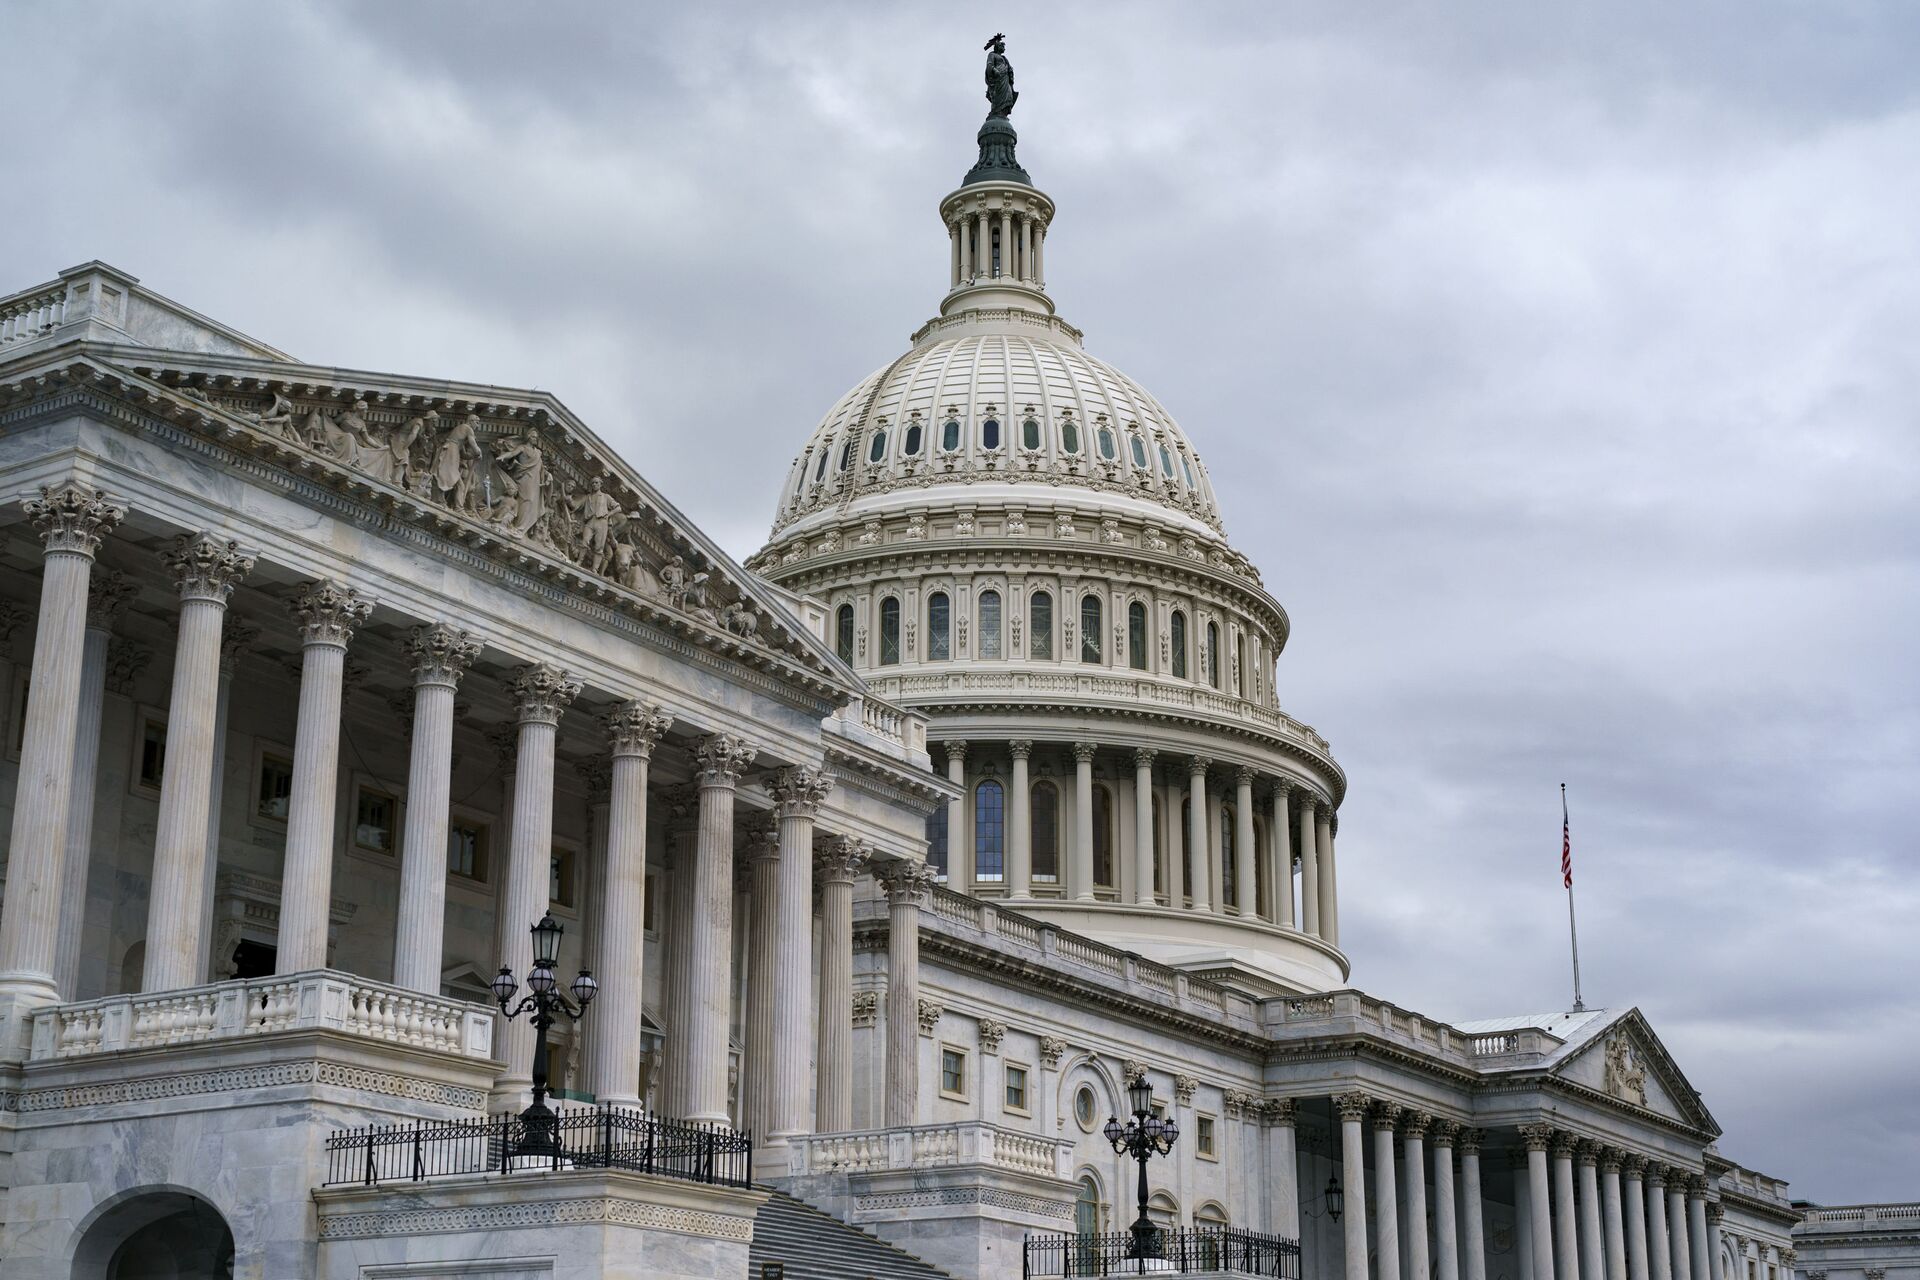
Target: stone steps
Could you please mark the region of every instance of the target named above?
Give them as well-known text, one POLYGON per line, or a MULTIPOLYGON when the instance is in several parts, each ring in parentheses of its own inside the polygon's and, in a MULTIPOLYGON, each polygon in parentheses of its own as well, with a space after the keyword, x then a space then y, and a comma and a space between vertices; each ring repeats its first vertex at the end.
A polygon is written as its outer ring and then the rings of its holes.
POLYGON ((774 1191, 756 1216, 749 1256, 748 1277, 759 1280, 764 1264, 775 1263, 784 1266, 784 1280, 953 1280, 947 1273, 858 1228, 845 1223, 781 1192, 774 1191))

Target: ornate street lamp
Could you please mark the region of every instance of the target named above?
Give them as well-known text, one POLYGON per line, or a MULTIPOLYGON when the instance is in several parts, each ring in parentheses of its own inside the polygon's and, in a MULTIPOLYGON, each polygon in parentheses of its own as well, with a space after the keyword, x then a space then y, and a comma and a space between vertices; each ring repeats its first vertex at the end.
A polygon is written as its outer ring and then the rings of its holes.
POLYGON ((1170 1116, 1164 1120, 1153 1114, 1153 1097, 1150 1083, 1142 1076, 1128 1086, 1127 1093, 1133 1116, 1124 1126, 1115 1118, 1110 1117, 1102 1132, 1116 1152, 1131 1155, 1139 1164, 1137 1193, 1138 1217, 1131 1227, 1132 1240, 1127 1257, 1140 1259, 1159 1258, 1163 1252, 1160 1230, 1149 1220, 1147 1164, 1152 1155, 1169 1153, 1180 1134, 1177 1120, 1170 1116))
POLYGON ((528 993, 515 1008, 507 1007, 519 988, 510 967, 503 965, 489 986, 505 1017, 510 1020, 527 1013, 537 1034, 532 1081, 533 1103, 521 1113, 525 1134, 514 1150, 514 1155, 557 1158, 561 1151, 557 1117, 546 1104, 548 1080, 548 1032, 558 1012, 577 1022, 597 995, 598 983, 584 968, 570 986, 571 1000, 561 991, 555 970, 563 928, 549 913, 531 927, 533 962, 527 976, 528 993))

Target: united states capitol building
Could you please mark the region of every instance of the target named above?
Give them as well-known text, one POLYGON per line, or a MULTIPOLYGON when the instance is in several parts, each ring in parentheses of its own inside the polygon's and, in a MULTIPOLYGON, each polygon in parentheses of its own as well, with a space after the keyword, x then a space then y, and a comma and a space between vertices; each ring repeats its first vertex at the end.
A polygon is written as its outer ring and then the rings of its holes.
MULTIPOLYGON (((1147 1213, 1181 1249, 1152 1274, 1274 1274, 1322 1280, 1793 1280, 1799 1219, 1782 1180, 1748 1169, 1650 1023, 1634 1008, 1524 1014, 1449 1024, 1348 985, 1338 836, 1347 780, 1326 737, 1280 698, 1290 619, 1228 527, 1198 443, 1143 386, 1093 356, 1046 288, 1056 206, 1024 168, 999 101, 926 249, 934 314, 802 436, 756 555, 737 563, 553 394, 299 360, 93 261, 0 300, 0 794, 8 840, 0 935, 0 1280, 81 1277, 980 1277, 1087 1274, 1135 1219, 1137 1164, 1102 1132, 1141 1081, 1179 1138, 1147 1163, 1147 1213), (599 994, 550 1029, 542 1076, 561 1118, 557 1147, 536 1147, 520 1114, 541 1064, 529 1019, 503 1017, 490 986, 503 966, 529 990, 590 969, 599 994), (529 928, 549 913, 563 931, 551 966, 529 928)), ((1887 1280, 1856 1257, 1819 1280, 1887 1280)))

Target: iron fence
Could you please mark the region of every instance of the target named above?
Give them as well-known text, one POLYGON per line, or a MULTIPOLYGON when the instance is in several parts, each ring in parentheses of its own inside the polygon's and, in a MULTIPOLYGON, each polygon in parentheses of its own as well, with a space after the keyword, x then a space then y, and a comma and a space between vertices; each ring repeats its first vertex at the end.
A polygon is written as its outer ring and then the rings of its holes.
POLYGON ((1300 1280, 1300 1247, 1297 1240, 1225 1228, 1160 1228, 1156 1235, 1157 1249, 1153 1258, 1137 1258, 1135 1237, 1130 1233, 1028 1235, 1023 1245, 1023 1276, 1028 1280, 1045 1280, 1050 1277, 1095 1277, 1139 1275, 1169 1272, 1216 1271, 1239 1275, 1300 1280))
POLYGON ((743 1188, 751 1185, 751 1135, 713 1125, 675 1121, 635 1110, 603 1107, 556 1109, 554 1142, 530 1153, 526 1125, 518 1114, 473 1120, 429 1121, 341 1130, 327 1138, 328 1186, 418 1181, 439 1176, 514 1171, 612 1168, 743 1188))

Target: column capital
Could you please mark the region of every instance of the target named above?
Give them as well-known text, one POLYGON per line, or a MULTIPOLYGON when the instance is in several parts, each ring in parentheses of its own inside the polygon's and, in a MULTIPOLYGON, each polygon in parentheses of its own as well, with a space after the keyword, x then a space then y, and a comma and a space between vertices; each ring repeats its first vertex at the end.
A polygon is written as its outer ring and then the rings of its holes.
POLYGON ((1709 1182, 1702 1174, 1688 1174, 1686 1180, 1687 1194, 1690 1199, 1705 1199, 1709 1192, 1709 1182))
POLYGON ((516 706, 516 717, 519 724, 538 723, 557 725, 562 713, 578 695, 582 687, 580 682, 572 680, 558 667, 547 663, 534 663, 519 668, 509 680, 516 706))
POLYGON ((370 615, 372 603, 361 599, 355 588, 323 579, 306 584, 291 601, 290 610, 299 622, 303 645, 345 648, 350 642, 355 629, 364 623, 370 615))
POLYGON ((1718 1226, 1724 1219, 1724 1210, 1722 1204, 1718 1201, 1709 1201, 1705 1207, 1706 1219, 1711 1226, 1718 1226))
POLYGON ((1175 1074, 1174 1079, 1175 1097, 1176 1103, 1180 1106, 1191 1106, 1194 1097, 1200 1082, 1196 1077, 1184 1074, 1175 1074))
POLYGON ((1576 1162, 1582 1166, 1597 1166, 1601 1148, 1599 1143, 1587 1138, 1577 1139, 1576 1148, 1576 1162))
POLYGON ((1667 1171, 1666 1166, 1649 1159, 1644 1161, 1645 1173, 1645 1182, 1650 1187, 1663 1187, 1667 1180, 1667 1171))
POLYGON ((904 859, 892 859, 879 866, 872 872, 885 891, 890 906, 920 906, 924 904, 935 873, 923 863, 904 859))
MULTIPOLYGON (((574 762, 574 767, 588 793, 590 804, 608 804, 611 782, 611 768, 608 760, 602 757, 591 757, 574 762)), ((398 696, 404 699, 408 696, 403 692, 398 696)))
POLYGON ((605 717, 605 726, 608 733, 613 757, 649 759, 656 744, 674 722, 672 716, 653 705, 637 700, 628 700, 620 704, 605 717))
POLYGON ((1546 1151, 1555 1138, 1555 1131, 1551 1126, 1543 1124, 1535 1124, 1520 1127, 1519 1132, 1527 1152, 1546 1151))
POLYGON ((1156 750, 1149 748, 1134 748, 1132 755, 1133 761, 1136 769, 1143 768, 1151 769, 1156 759, 1156 750))
POLYGON ((259 635, 259 628, 242 618, 232 617, 225 620, 222 630, 220 649, 219 668, 222 673, 231 675, 241 655, 251 650, 259 635))
POLYGON ((1128 1059, 1123 1061, 1122 1066, 1123 1085, 1129 1086, 1144 1078, 1150 1066, 1143 1060, 1128 1059))
POLYGON ((1364 1120, 1372 1104, 1372 1100, 1366 1093, 1359 1091, 1350 1091, 1333 1096, 1332 1103, 1343 1121, 1357 1121, 1364 1120))
POLYGON ((717 732, 702 739, 695 748, 698 780, 702 787, 732 789, 737 786, 741 772, 754 760, 757 752, 738 736, 717 732))
POLYGON ((1430 1143, 1436 1148, 1450 1148, 1455 1146, 1463 1127, 1457 1121, 1441 1118, 1433 1121, 1430 1131, 1430 1143))
POLYGON ((1190 758, 1189 765, 1189 773, 1191 777, 1203 778, 1211 767, 1212 761, 1210 757, 1195 755, 1190 758))
POLYGON ((1396 1126, 1403 1109, 1400 1104, 1389 1100, 1376 1100, 1373 1105, 1373 1117, 1376 1127, 1390 1129, 1396 1126))
POLYGON ((692 830, 697 824, 699 807, 699 787, 690 783, 666 788, 661 793, 667 812, 665 828, 670 834, 684 834, 692 830))
MULTIPOLYGON (((745 863, 778 859, 780 849, 779 822, 773 814, 759 814, 747 827, 745 833, 745 863)), ((736 882, 736 890, 745 886, 745 879, 736 882)))
POLYGON ((1625 1153, 1619 1149, 1611 1146, 1603 1146, 1599 1153, 1599 1163, 1601 1171, 1605 1173, 1617 1174, 1621 1171, 1625 1158, 1625 1153))
POLYGON ((1296 1125, 1298 1110, 1297 1100, 1292 1098, 1274 1098, 1265 1100, 1263 1106, 1264 1118, 1270 1126, 1291 1128, 1296 1125))
POLYGON ((1625 1177, 1635 1180, 1642 1180, 1647 1170, 1648 1162, 1645 1157, 1631 1152, 1625 1152, 1620 1154, 1619 1160, 1621 1169, 1625 1177))
POLYGON ((127 507, 111 501, 102 490, 70 480, 40 487, 39 497, 24 499, 23 507, 40 536, 46 553, 76 554, 92 559, 102 541, 125 518, 127 507))
MULTIPOLYGON (((1031 757, 1034 743, 1030 740, 1024 739, 1013 739, 1007 743, 1010 757, 1017 760, 1025 760, 1031 757)), ((964 759, 964 749, 960 755, 964 759)))
POLYGON ((1564 1131, 1554 1131, 1551 1140, 1551 1150, 1556 1159, 1572 1159, 1579 1145, 1579 1140, 1574 1134, 1564 1131))
POLYGON ((1422 1111, 1407 1109, 1402 1111, 1399 1124, 1402 1134, 1408 1139, 1423 1140, 1433 1122, 1432 1114, 1422 1111))
POLYGON ((1248 765, 1236 766, 1234 775, 1236 787, 1251 788, 1257 776, 1257 770, 1248 765))
POLYGON ((837 836, 828 842, 826 849, 816 855, 814 863, 816 880, 822 883, 838 882, 851 883, 866 864, 869 851, 865 843, 853 837, 837 836))
POLYGON ((1784 1267, 1791 1268, 1797 1260, 1797 1250, 1792 1247, 1786 1247, 1778 1250, 1780 1264, 1784 1267))
POLYGON ((1463 1156, 1470 1154, 1476 1155, 1480 1152, 1486 1136, 1485 1130, 1477 1127, 1464 1126, 1459 1129, 1456 1147, 1463 1156))
POLYGON ((1097 751, 1097 744, 1083 741, 1077 741, 1072 744, 1072 752, 1077 763, 1092 763, 1097 751))
POLYGON ((413 664, 415 685, 441 685, 457 689, 463 674, 481 652, 483 646, 467 632, 442 623, 414 627, 405 645, 406 651, 413 664))
POLYGON ((1039 1055, 1044 1068, 1050 1070, 1057 1069, 1068 1048, 1068 1044, 1064 1038, 1048 1035, 1041 1035, 1038 1041, 1039 1055))
POLYGON ((87 627, 102 630, 111 630, 137 590, 137 585, 119 571, 103 567, 96 567, 89 577, 88 590, 87 627))
POLYGON ((968 749, 968 742, 963 739, 946 739, 941 743, 949 762, 957 759, 964 760, 968 749))
POLYGON ((781 817, 813 818, 835 784, 833 776, 825 770, 809 766, 791 766, 780 770, 765 788, 775 801, 781 817))
POLYGON ((237 541, 206 532, 179 535, 163 558, 183 601, 206 601, 224 606, 236 584, 251 572, 255 564, 255 555, 240 549, 237 541))

